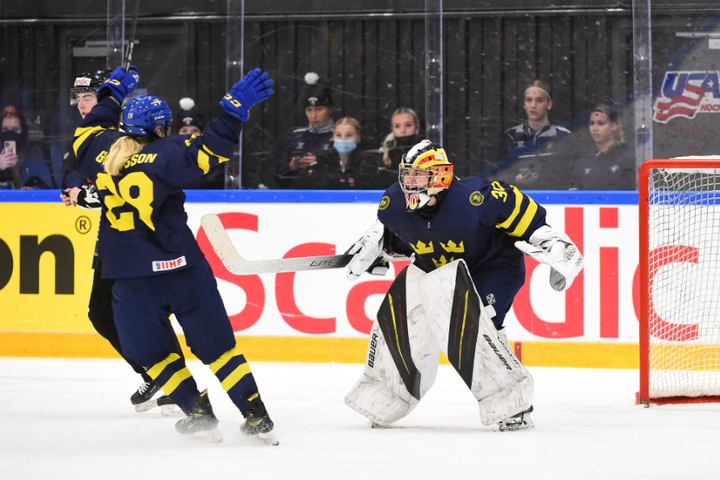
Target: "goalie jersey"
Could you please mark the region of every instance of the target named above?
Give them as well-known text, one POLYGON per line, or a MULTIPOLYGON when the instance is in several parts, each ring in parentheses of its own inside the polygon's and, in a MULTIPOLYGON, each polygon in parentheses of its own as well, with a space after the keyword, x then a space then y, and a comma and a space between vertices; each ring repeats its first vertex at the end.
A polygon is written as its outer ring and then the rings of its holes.
POLYGON ((513 278, 523 275, 525 270, 522 252, 515 248, 514 242, 520 240, 528 241, 533 232, 545 223, 545 209, 515 187, 502 182, 492 182, 476 176, 454 181, 445 193, 439 208, 434 218, 424 218, 417 212, 408 213, 405 208, 405 197, 398 182, 385 191, 378 209, 378 218, 393 234, 392 250, 406 255, 415 254, 415 265, 424 271, 429 272, 455 260, 464 259, 474 279, 482 271, 488 270, 499 282, 503 281, 503 268, 509 269, 513 278))
POLYGON ((73 149, 78 157, 80 171, 90 179, 97 188, 102 205, 102 210, 97 250, 103 265, 102 277, 117 278, 149 276, 194 265, 204 257, 187 223, 187 215, 184 209, 185 195, 181 187, 208 172, 211 167, 228 160, 235 150, 243 123, 225 114, 210 122, 203 135, 174 135, 158 139, 145 146, 127 162, 120 176, 112 176, 104 172, 104 164, 111 146, 117 135, 117 125, 122 109, 112 98, 106 97, 87 115, 80 128, 76 129, 73 149))

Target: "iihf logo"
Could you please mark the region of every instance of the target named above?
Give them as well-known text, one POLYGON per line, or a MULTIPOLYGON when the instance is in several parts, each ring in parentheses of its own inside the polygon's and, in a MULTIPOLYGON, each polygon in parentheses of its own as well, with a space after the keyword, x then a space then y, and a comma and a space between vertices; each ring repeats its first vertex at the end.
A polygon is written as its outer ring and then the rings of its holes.
POLYGON ((677 72, 666 72, 661 89, 661 96, 655 100, 653 120, 659 123, 666 123, 674 117, 682 117, 693 119, 698 112, 705 113, 715 113, 720 112, 720 93, 719 89, 720 75, 717 71, 681 71, 677 72))

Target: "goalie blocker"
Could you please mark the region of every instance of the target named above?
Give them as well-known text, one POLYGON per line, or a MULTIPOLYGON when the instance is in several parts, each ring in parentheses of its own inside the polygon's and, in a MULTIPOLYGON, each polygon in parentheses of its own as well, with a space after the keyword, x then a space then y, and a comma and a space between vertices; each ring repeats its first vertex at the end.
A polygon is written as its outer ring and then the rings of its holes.
POLYGON ((365 367, 361 378, 345 398, 346 404, 378 425, 390 425, 410 413, 434 383, 438 366, 439 350, 443 352, 478 401, 482 423, 487 426, 497 424, 503 430, 533 427, 528 415, 532 408, 534 387, 532 377, 511 350, 503 334, 497 331, 491 319, 492 308, 484 307, 475 289, 466 264, 462 259, 450 263, 430 273, 426 273, 411 264, 394 281, 381 306, 371 332, 365 367))

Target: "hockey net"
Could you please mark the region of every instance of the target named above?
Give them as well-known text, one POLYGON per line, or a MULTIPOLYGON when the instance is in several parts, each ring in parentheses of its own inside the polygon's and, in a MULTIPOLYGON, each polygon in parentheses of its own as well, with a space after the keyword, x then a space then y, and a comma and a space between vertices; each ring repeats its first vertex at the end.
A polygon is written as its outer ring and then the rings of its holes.
POLYGON ((639 187, 640 256, 639 269, 640 353, 640 389, 636 401, 645 405, 669 403, 720 402, 720 159, 692 159, 650 160, 640 168, 639 187))

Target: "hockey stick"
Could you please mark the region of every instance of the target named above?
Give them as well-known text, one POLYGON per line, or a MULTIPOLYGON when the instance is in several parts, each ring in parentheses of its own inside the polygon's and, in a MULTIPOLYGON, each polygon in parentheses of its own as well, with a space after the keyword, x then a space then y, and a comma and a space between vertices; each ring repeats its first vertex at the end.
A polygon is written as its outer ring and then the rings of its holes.
POLYGON ((335 269, 345 267, 353 257, 353 255, 336 255, 288 258, 283 259, 251 261, 243 259, 239 254, 232 243, 219 217, 214 214, 208 214, 202 217, 201 223, 208 238, 214 250, 226 268, 235 275, 253 275, 267 273, 276 273, 309 270, 335 269))
POLYGON ((132 27, 130 41, 127 46, 124 62, 124 70, 126 73, 129 72, 132 56, 137 24, 139 14, 140 0, 136 0, 132 23, 132 27))

